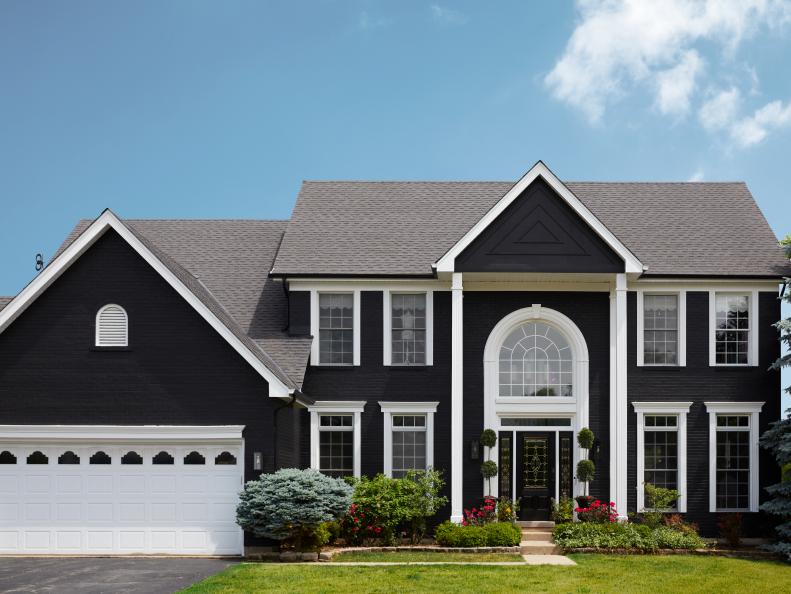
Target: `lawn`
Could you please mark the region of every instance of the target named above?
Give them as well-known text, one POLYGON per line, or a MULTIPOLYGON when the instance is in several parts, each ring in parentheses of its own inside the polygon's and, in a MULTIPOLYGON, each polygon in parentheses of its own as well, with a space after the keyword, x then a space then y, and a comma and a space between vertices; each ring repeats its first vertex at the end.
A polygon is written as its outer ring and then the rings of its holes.
POLYGON ((730 592, 787 593, 791 582, 791 565, 776 562, 693 556, 636 556, 572 555, 578 567, 531 566, 513 567, 471 565, 364 567, 324 563, 313 566, 278 564, 239 564, 186 590, 189 594, 212 593, 239 593, 255 591, 300 592, 369 592, 376 593, 428 591, 433 592, 550 592, 601 593, 611 592, 692 593, 708 592, 721 594, 730 592))
POLYGON ((341 563, 356 562, 480 562, 524 562, 520 554, 494 553, 457 553, 417 552, 349 552, 334 556, 332 561, 341 563))

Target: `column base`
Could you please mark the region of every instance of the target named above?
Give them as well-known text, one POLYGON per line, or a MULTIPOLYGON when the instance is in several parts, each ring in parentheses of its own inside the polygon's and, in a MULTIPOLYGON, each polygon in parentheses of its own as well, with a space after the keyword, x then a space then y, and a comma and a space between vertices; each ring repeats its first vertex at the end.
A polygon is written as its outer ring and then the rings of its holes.
POLYGON ((463 514, 453 514, 450 516, 450 520, 452 523, 459 524, 463 521, 463 514))

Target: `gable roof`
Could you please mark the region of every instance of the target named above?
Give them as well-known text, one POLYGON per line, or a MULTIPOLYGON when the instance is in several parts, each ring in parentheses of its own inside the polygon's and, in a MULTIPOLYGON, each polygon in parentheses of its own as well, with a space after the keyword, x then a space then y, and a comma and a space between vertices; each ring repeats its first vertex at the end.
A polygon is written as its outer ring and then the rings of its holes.
POLYGON ((14 297, 0 297, 0 310, 2 310, 13 298, 14 297))
MULTIPOLYGON (((195 233, 173 233, 174 220, 160 227, 154 222, 144 221, 138 222, 143 232, 134 223, 124 224, 111 211, 106 211, 93 222, 82 221, 69 236, 48 266, 7 306, 0 311, 0 333, 6 327, 77 258, 99 237, 111 227, 134 249, 222 335, 269 383, 271 396, 285 396, 298 389, 298 385, 247 333, 212 292, 199 276, 189 271, 146 235, 145 228, 153 235, 152 231, 159 231, 161 240, 166 234, 174 243, 170 246, 179 245, 178 237, 182 237, 194 250, 196 246, 208 247, 207 242, 194 241, 195 233)), ((276 222, 267 230, 276 241, 263 242, 257 245, 269 252, 268 262, 263 262, 265 271, 271 262, 282 232, 283 222, 276 222)), ((242 294, 237 300, 230 300, 244 310, 244 304, 250 301, 242 294)), ((209 269, 214 269, 211 265, 212 257, 208 255, 209 269)), ((259 300, 263 293, 259 284, 259 300)), ((225 254, 219 248, 216 253, 225 254)), ((209 238, 209 245, 214 245, 209 238)))
MULTIPOLYGON (((432 276, 432 265, 446 253, 514 187, 514 182, 421 182, 308 181, 303 184, 272 272, 284 276, 432 276)), ((563 185, 647 268, 643 276, 720 276, 777 278, 791 275, 791 268, 773 233, 744 182, 637 183, 631 182, 568 182, 563 185)))

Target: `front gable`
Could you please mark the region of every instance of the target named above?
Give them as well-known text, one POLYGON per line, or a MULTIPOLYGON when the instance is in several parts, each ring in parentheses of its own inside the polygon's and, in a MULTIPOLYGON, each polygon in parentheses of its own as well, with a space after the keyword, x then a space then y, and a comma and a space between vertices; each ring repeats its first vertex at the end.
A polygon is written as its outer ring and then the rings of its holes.
POLYGON ((542 177, 538 177, 491 223, 456 257, 455 270, 459 272, 526 272, 603 273, 624 272, 624 262, 571 208, 549 185, 542 177))
POLYGON ((642 274, 645 268, 639 260, 549 169, 543 162, 539 161, 440 258, 432 265, 436 273, 471 272, 621 272, 642 274))

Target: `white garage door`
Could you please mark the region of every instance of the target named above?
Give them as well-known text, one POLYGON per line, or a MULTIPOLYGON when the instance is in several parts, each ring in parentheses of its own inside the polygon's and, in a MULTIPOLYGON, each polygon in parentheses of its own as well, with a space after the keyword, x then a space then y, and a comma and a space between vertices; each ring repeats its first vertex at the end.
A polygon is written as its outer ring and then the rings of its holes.
POLYGON ((235 523, 235 509, 243 482, 243 443, 241 439, 151 441, 152 432, 144 432, 149 438, 124 441, 55 439, 40 443, 0 442, 0 554, 148 554, 239 555, 243 553, 243 533, 235 523))

